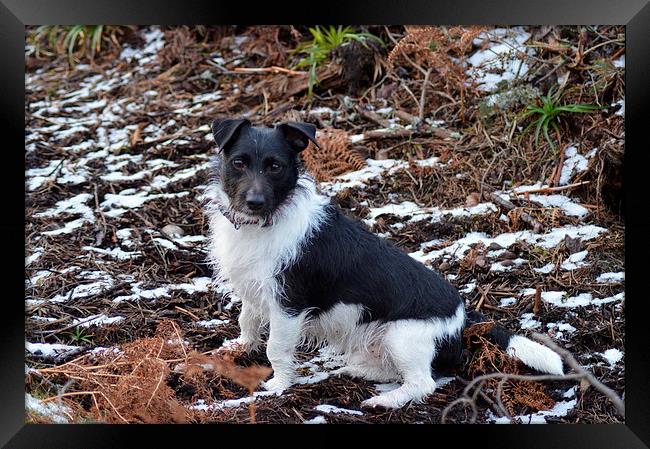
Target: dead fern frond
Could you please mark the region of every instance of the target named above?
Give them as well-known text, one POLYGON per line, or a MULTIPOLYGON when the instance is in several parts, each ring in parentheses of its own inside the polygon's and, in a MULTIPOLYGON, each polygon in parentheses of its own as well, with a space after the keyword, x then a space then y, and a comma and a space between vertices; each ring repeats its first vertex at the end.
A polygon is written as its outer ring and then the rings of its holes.
POLYGON ((406 26, 406 34, 395 46, 389 54, 387 59, 390 65, 394 65, 395 61, 405 56, 413 59, 416 63, 437 69, 447 67, 452 57, 461 57, 471 49, 473 39, 485 28, 481 27, 469 27, 455 26, 451 27, 431 26, 406 26))
MULTIPOLYGON (((472 377, 495 372, 518 375, 523 374, 523 365, 515 359, 509 356, 495 344, 488 340, 486 335, 496 323, 486 322, 476 324, 466 328, 463 334, 465 345, 469 348, 473 355, 469 363, 468 372, 472 377)), ((544 384, 540 382, 507 380, 503 386, 502 397, 502 402, 511 415, 522 414, 527 407, 535 411, 549 409, 556 403, 547 393, 544 384)), ((500 379, 489 379, 483 390, 496 392, 500 379)))
POLYGON ((348 135, 345 131, 331 128, 327 128, 319 132, 318 139, 320 150, 312 144, 302 153, 305 166, 310 173, 319 181, 328 181, 335 177, 350 171, 358 170, 366 165, 365 160, 360 154, 349 148, 349 140, 348 135))

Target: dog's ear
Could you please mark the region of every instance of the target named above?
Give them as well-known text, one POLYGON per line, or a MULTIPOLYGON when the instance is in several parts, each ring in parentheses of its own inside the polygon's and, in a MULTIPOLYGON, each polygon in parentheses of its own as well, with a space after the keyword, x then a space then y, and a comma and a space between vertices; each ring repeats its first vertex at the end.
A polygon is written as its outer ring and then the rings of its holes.
POLYGON ((215 119, 212 123, 212 130, 214 138, 220 153, 224 150, 235 134, 242 126, 251 124, 247 119, 215 119))
POLYGON ((312 124, 299 122, 286 122, 276 126, 283 134, 285 138, 295 152, 299 152, 305 149, 308 145, 309 141, 312 141, 318 149, 320 147, 315 138, 316 130, 316 126, 312 124))

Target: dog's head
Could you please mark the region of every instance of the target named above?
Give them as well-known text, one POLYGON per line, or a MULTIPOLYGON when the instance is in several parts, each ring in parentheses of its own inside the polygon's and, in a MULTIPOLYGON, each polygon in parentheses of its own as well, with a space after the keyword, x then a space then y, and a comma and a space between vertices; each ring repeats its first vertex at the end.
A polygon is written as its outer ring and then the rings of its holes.
POLYGON ((307 147, 310 140, 318 145, 315 140, 316 127, 312 124, 293 122, 282 123, 272 128, 252 126, 247 119, 217 119, 212 124, 212 130, 221 158, 218 176, 223 189, 229 198, 231 208, 243 214, 261 217, 270 216, 283 202, 296 186, 300 168, 299 153, 307 147))

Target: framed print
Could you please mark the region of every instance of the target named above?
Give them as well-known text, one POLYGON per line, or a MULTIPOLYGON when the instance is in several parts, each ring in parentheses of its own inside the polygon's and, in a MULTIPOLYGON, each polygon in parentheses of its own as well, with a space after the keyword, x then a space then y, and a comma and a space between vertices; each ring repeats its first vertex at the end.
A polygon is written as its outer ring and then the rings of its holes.
POLYGON ((641 1, 623 6, 602 2, 489 4, 357 2, 344 5, 243 6, 222 3, 2 2, 4 134, 24 142, 8 146, 3 228, 11 248, 24 253, 24 284, 12 256, 7 258, 5 274, 10 293, 22 286, 25 306, 7 296, 2 443, 10 447, 111 447, 132 445, 137 432, 163 441, 228 434, 241 439, 299 428, 299 435, 371 429, 361 438, 394 434, 394 424, 407 425, 422 438, 461 431, 475 441, 507 447, 647 447, 648 405, 642 275, 645 257, 645 139, 639 123, 647 93, 648 5, 641 1))

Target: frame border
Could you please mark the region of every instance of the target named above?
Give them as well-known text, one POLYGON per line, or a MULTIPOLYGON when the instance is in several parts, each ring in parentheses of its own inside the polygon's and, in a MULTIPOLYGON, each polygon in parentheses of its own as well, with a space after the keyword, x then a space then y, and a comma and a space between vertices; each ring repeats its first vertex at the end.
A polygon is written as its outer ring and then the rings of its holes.
MULTIPOLYGON (((202 0, 187 0, 183 2, 144 0, 100 0, 91 2, 80 0, 0 0, 0 41, 2 68, 0 72, 1 118, 12 144, 5 153, 10 173, 2 177, 4 214, 0 217, 0 234, 11 244, 12 256, 2 274, 8 281, 8 298, 4 306, 14 319, 7 321, 0 330, 3 355, 0 382, 2 410, 0 425, 0 443, 9 447, 129 447, 136 444, 138 433, 149 441, 186 443, 200 437, 220 441, 225 434, 249 443, 251 434, 242 426, 220 426, 216 432, 213 426, 166 425, 130 426, 92 424, 84 425, 25 425, 24 420, 24 320, 17 317, 25 311, 17 298, 25 295, 19 260, 24 256, 24 153, 16 151, 24 142, 24 53, 25 25, 91 23, 156 24, 164 25, 213 23, 268 24, 307 23, 379 24, 626 24, 626 143, 624 175, 625 191, 625 241, 626 291, 633 302, 627 304, 625 357, 626 371, 626 424, 583 424, 568 426, 463 426, 462 441, 469 437, 477 443, 495 442, 502 448, 525 446, 530 449, 558 447, 587 448, 643 448, 650 444, 650 391, 648 371, 650 359, 641 291, 648 251, 647 232, 650 228, 650 219, 643 213, 648 187, 644 182, 650 158, 641 122, 642 108, 650 103, 647 75, 650 71, 650 3, 646 0, 629 0, 623 5, 607 0, 578 0, 570 3, 554 0, 543 2, 504 0, 492 1, 487 5, 479 0, 399 1, 380 0, 347 2, 338 8, 325 8, 293 2, 287 6, 268 2, 254 6, 202 0)), ((442 432, 452 441, 458 441, 458 426, 408 426, 409 437, 436 438, 442 432)), ((383 436, 396 436, 392 425, 381 426, 354 426, 356 436, 381 440, 383 436)), ((278 442, 287 443, 286 427, 258 425, 255 433, 281 432, 278 442)), ((316 433, 342 430, 339 426, 302 426, 303 432, 316 433)), ((304 440, 296 436, 294 440, 304 444, 304 440)))

